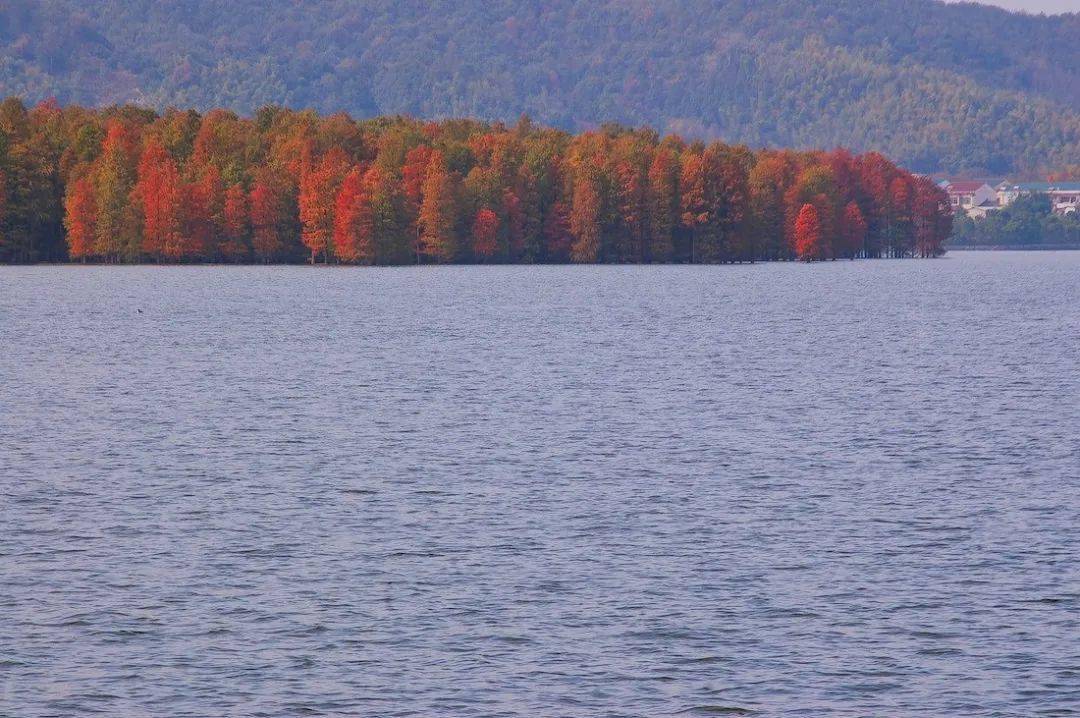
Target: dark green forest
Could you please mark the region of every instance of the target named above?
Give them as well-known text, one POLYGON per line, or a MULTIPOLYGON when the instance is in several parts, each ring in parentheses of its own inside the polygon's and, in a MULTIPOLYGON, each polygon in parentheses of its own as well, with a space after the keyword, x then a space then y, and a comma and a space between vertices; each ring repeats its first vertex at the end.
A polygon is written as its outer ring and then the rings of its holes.
POLYGON ((524 112, 540 122, 575 132, 590 130, 605 121, 651 126, 688 137, 760 146, 876 150, 917 171, 1036 174, 1080 165, 1080 15, 1035 18, 974 5, 949 5, 929 0, 469 0, 446 1, 322 0, 265 3, 261 0, 6 0, 0 4, 0 95, 18 95, 31 104, 46 98, 95 106, 134 102, 155 107, 231 107, 246 113, 268 103, 365 117, 402 113, 437 119, 462 115, 511 122, 524 112))

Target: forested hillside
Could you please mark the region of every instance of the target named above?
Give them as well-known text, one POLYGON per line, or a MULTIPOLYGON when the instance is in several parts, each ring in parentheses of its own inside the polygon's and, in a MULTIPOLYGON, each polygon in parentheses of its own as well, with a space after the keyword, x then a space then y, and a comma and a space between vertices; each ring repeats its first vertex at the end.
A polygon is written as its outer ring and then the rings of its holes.
POLYGON ((609 120, 753 146, 834 147, 881 151, 917 171, 1041 172, 1080 164, 1080 16, 1030 17, 974 5, 948 5, 930 0, 318 0, 268 3, 258 0, 6 0, 0 4, 0 94, 19 94, 31 103, 48 97, 98 106, 133 101, 157 106, 231 107, 247 113, 266 103, 347 112, 362 117, 401 112, 430 117, 468 116, 511 121, 524 112, 541 122, 577 132, 609 120))

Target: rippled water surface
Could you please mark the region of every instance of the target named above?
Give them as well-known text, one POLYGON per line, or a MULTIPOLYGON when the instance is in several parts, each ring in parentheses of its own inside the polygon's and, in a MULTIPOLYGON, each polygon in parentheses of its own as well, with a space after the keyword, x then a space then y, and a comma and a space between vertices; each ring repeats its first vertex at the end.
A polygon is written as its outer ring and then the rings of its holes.
POLYGON ((943 260, 722 267, 584 267, 391 269, 32 267, 0 270, 0 716, 648 716, 731 714, 791 716, 1067 716, 1080 711, 1080 253, 957 254, 943 260))

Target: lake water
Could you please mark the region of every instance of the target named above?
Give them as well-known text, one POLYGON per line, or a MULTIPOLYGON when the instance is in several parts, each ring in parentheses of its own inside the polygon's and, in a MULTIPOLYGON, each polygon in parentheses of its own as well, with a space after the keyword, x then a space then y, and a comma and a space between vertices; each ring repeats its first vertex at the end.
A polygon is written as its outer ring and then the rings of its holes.
POLYGON ((1080 253, 962 253, 940 260, 707 267, 278 268, 0 267, 0 716, 643 716, 749 714, 768 716, 1067 716, 1080 709, 1080 253))

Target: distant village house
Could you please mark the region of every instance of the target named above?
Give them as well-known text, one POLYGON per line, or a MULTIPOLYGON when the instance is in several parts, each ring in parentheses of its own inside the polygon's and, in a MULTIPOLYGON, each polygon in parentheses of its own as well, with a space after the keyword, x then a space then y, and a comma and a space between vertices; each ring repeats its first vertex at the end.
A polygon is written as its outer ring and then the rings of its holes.
POLYGON ((993 186, 987 182, 979 180, 945 180, 939 183, 949 196, 951 205, 956 213, 963 213, 972 218, 982 218, 999 209, 1007 206, 1021 197, 1036 194, 1044 194, 1049 196, 1054 214, 1065 215, 1080 212, 1080 182, 1028 182, 1016 183, 1005 181, 997 183, 993 186))
POLYGON ((1054 213, 1061 215, 1072 214, 1080 211, 1080 182, 1059 182, 1055 183, 1041 182, 1033 182, 1013 184, 1004 182, 997 186, 997 192, 1000 206, 1006 206, 1020 197, 1035 194, 1045 194, 1050 198, 1054 213))
POLYGON ((963 212, 973 218, 986 216, 989 212, 997 210, 1001 206, 998 193, 995 188, 984 182, 967 180, 947 181, 941 183, 942 188, 948 193, 954 212, 958 213, 963 212))

